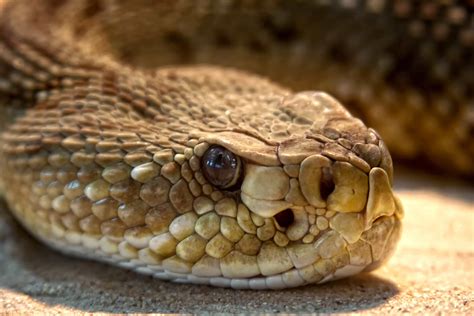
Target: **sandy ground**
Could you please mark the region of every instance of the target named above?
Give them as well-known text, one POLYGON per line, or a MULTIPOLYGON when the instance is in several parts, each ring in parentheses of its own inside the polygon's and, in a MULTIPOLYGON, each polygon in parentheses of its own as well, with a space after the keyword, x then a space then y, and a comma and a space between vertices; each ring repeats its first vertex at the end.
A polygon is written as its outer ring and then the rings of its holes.
POLYGON ((102 264, 65 257, 50 250, 34 240, 12 220, 6 211, 6 205, 0 201, 0 313, 35 312, 59 313, 116 312, 334 312, 389 313, 409 312, 434 313, 440 312, 474 314, 474 187, 444 179, 403 172, 397 176, 396 189, 404 204, 406 211, 404 233, 396 254, 386 266, 373 273, 353 277, 320 286, 311 286, 283 291, 240 291, 199 286, 171 284, 102 264))

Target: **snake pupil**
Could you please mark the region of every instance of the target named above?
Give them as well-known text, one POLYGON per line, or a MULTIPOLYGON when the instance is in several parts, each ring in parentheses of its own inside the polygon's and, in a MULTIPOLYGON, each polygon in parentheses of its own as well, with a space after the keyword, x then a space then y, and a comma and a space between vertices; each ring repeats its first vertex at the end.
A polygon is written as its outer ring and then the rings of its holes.
POLYGON ((219 188, 226 189, 231 187, 233 188, 237 186, 237 182, 240 178, 240 159, 230 151, 221 146, 213 146, 207 150, 202 159, 203 173, 207 180, 212 184, 219 188))

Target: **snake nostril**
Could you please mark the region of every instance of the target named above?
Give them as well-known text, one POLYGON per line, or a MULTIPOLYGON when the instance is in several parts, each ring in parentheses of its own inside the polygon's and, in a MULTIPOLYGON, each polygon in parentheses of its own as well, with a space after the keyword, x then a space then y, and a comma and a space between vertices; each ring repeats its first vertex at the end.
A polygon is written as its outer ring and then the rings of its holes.
POLYGON ((333 178, 332 169, 328 167, 324 167, 323 169, 322 167, 322 173, 320 181, 320 192, 321 196, 325 201, 329 195, 334 191, 335 185, 333 178))
POLYGON ((275 215, 274 216, 275 221, 277 222, 280 227, 286 228, 290 226, 294 221, 294 215, 292 210, 290 209, 286 209, 275 215))

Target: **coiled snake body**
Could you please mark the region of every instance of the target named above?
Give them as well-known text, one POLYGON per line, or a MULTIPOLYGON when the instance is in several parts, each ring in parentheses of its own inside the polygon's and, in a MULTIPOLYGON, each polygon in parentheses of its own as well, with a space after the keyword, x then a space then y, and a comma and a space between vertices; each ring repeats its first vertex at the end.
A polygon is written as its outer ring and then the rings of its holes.
MULTIPOLYGON (((473 111, 463 103, 449 103, 450 117, 461 126, 453 133, 426 146, 427 128, 411 139, 394 137, 379 115, 397 101, 407 100, 407 112, 426 113, 419 93, 402 81, 392 89, 407 89, 401 98, 384 84, 381 78, 389 73, 394 82, 404 77, 396 73, 389 51, 408 28, 401 17, 388 15, 377 1, 346 2, 341 9, 311 1, 266 2, 211 1, 195 7, 186 2, 162 2, 132 1, 125 3, 110 1, 37 1, 12 1, 4 6, 0 21, 0 189, 15 217, 36 237, 61 252, 111 263, 162 279, 235 288, 275 289, 322 282, 374 269, 390 256, 400 235, 401 204, 392 193, 392 160, 380 135, 349 113, 337 100, 322 92, 296 92, 248 72, 212 66, 157 66, 202 62, 234 66, 267 75, 294 88, 320 88, 341 94, 353 111, 382 127, 399 157, 418 157, 420 145, 438 154, 434 161, 446 167, 446 145, 455 158, 450 169, 472 175, 470 127, 466 114, 473 111), (363 29, 366 14, 374 18, 374 28, 339 44, 334 40, 348 29, 363 29), (397 30, 378 42, 369 40, 395 24, 397 30), (367 67, 375 53, 380 55, 378 67, 367 67), (365 54, 357 54, 357 45, 369 44, 365 54), (342 74, 344 64, 359 62, 342 74), (380 100, 378 107, 370 100, 380 100)), ((398 117, 392 122, 402 136, 414 127, 398 117)), ((469 100, 465 87, 451 83, 442 89, 457 91, 457 97, 469 100)), ((463 84, 469 88, 469 66, 456 68, 465 78, 463 84)), ((428 127, 437 133, 436 114, 428 127)), ((461 23, 459 33, 470 31, 461 23)), ((458 101, 449 95, 441 101, 458 101)), ((466 46, 454 46, 461 53, 466 46)), ((471 43, 467 33, 464 45, 471 43)), ((436 78, 425 84, 439 83, 436 78)))

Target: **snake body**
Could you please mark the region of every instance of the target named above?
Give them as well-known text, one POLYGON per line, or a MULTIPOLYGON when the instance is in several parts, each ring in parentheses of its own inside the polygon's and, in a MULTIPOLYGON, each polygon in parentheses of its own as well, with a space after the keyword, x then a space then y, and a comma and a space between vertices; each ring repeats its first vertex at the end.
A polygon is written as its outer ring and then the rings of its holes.
POLYGON ((376 268, 390 256, 400 235, 401 203, 392 193, 393 170, 391 157, 379 134, 351 115, 339 102, 326 93, 300 90, 317 87, 335 94, 372 125, 380 129, 399 158, 424 157, 451 172, 473 175, 472 112, 472 59, 462 63, 463 58, 472 56, 472 26, 467 23, 471 8, 453 5, 440 8, 451 14, 442 21, 457 38, 448 40, 436 26, 428 23, 432 11, 408 4, 385 7, 384 1, 342 1, 341 7, 317 1, 207 1, 198 6, 185 2, 109 1, 12 1, 6 4, 0 17, 0 190, 14 215, 28 231, 49 246, 67 254, 104 261, 162 279, 243 289, 276 289, 323 282, 376 268), (240 175, 233 178, 233 187, 220 187, 221 173, 210 179, 206 157, 216 148, 235 158, 240 175), (421 44, 417 35, 431 30, 437 31, 421 44), (192 63, 214 63, 222 66, 188 65, 192 63), (441 66, 431 61, 442 55, 441 66), (260 74, 222 67, 226 65, 260 74), (432 52, 433 45, 443 51, 432 52))

